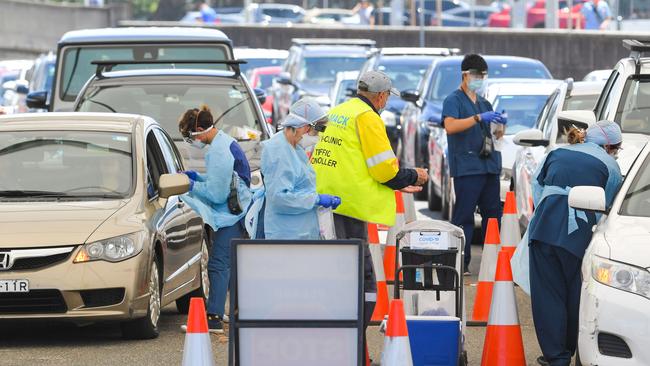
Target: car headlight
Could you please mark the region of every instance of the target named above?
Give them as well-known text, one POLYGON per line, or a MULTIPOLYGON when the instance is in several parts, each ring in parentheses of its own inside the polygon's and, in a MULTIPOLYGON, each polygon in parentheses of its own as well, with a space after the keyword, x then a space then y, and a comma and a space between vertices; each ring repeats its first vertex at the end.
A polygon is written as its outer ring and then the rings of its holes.
POLYGON ((144 232, 138 232, 85 244, 81 248, 74 259, 74 263, 80 263, 98 260, 102 260, 112 262, 118 262, 132 257, 140 253, 143 247, 144 236, 144 232))
POLYGON ((501 174, 500 175, 500 179, 503 181, 510 181, 512 177, 512 169, 508 168, 502 168, 501 174))
POLYGON ((646 269, 637 267, 627 264, 606 259, 597 255, 593 255, 592 260, 592 277, 598 282, 611 287, 636 294, 650 299, 650 273, 646 269))
POLYGON ((397 124, 397 119, 395 113, 385 110, 380 114, 381 119, 384 121, 386 127, 395 127, 397 124))

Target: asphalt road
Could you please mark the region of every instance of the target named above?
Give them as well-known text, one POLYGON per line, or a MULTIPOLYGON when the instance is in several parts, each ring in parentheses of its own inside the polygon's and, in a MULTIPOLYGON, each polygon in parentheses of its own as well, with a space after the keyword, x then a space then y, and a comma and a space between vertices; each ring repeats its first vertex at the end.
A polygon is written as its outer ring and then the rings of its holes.
MULTIPOLYGON (((0 365, 24 366, 33 365, 179 365, 182 358, 184 335, 179 328, 187 319, 177 313, 173 305, 164 309, 160 322, 161 333, 158 339, 146 341, 126 341, 121 339, 119 326, 108 324, 98 324, 79 327, 67 324, 29 321, 8 323, 0 321, 0 365)), ((540 354, 532 322, 529 297, 520 290, 516 288, 519 314, 528 365, 536 365, 535 360, 540 354)), ((465 347, 468 353, 470 365, 480 365, 485 331, 484 327, 467 327, 465 347)), ((475 285, 480 264, 481 246, 474 246, 471 270, 474 275, 465 279, 467 313, 471 314, 476 289, 475 285)), ((378 364, 383 343, 383 338, 377 327, 370 327, 367 334, 369 339, 371 358, 378 364)), ((216 362, 219 366, 227 364, 227 337, 212 335, 213 351, 216 362)), ((438 214, 427 210, 424 202, 416 202, 419 218, 439 218, 438 214)))

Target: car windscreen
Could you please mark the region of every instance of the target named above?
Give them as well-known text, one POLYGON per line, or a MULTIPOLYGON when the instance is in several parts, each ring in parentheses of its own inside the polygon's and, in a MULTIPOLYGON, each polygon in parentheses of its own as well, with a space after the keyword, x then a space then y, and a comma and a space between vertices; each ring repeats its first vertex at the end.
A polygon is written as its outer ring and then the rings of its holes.
POLYGON ((563 106, 562 110, 566 111, 575 110, 593 110, 596 104, 599 94, 594 94, 590 95, 573 95, 566 99, 563 106))
POLYGON ((514 134, 520 131, 533 128, 548 98, 548 95, 498 95, 493 104, 494 111, 506 112, 508 121, 506 131, 506 135, 514 134))
POLYGON ((133 184, 132 173, 132 142, 130 134, 109 132, 67 131, 44 131, 0 132, 0 170, 6 173, 0 174, 0 197, 29 197, 33 196, 54 197, 67 197, 118 198, 130 196, 133 184))
POLYGON ((186 110, 199 107, 204 104, 210 108, 219 128, 238 140, 260 139, 262 133, 255 109, 254 100, 243 85, 229 84, 205 84, 175 83, 171 83, 105 85, 89 87, 80 98, 76 111, 91 112, 110 112, 140 114, 152 117, 177 141, 182 138, 178 128, 178 121, 186 110))
POLYGON ((622 132, 650 134, 650 78, 637 79, 633 78, 626 81, 626 83, 615 118, 620 124, 622 132))
POLYGON ((633 216, 650 217, 650 156, 646 156, 645 160, 643 164, 636 174, 633 181, 625 195, 619 214, 627 216, 633 216))
MULTIPOLYGON (((161 64, 133 65, 118 65, 112 70, 145 69, 152 69, 167 65, 164 60, 225 60, 227 56, 226 45, 211 44, 191 45, 167 45, 159 46, 148 44, 150 45, 94 46, 66 47, 63 52, 62 63, 57 86, 60 98, 65 101, 74 101, 79 92, 86 82, 96 71, 96 66, 90 62, 100 60, 104 61, 117 60, 160 60, 161 64)), ((177 64, 173 68, 189 68, 226 70, 227 66, 223 64, 177 64)))
POLYGON ((423 57, 420 59, 413 60, 387 59, 383 58, 378 67, 378 70, 387 74, 391 79, 393 87, 397 88, 400 91, 417 89, 422 78, 431 64, 433 57, 423 57))
POLYGON ((366 60, 366 57, 305 57, 300 61, 299 70, 297 77, 297 81, 312 84, 334 84, 337 72, 348 71, 355 71, 360 70, 366 60))
POLYGON ((243 58, 242 60, 246 61, 246 63, 240 65, 240 69, 242 73, 244 73, 250 80, 251 71, 256 68, 264 67, 277 66, 281 66, 285 59, 283 58, 243 58))
MULTIPOLYGON (((435 101, 442 101, 455 90, 458 89, 461 83, 461 70, 459 64, 452 64, 448 65, 442 65, 434 71, 427 95, 427 99, 435 101)), ((542 64, 535 63, 525 64, 509 64, 506 62, 499 64, 490 64, 488 70, 488 78, 522 78, 545 79, 550 79, 551 75, 542 64)))
POLYGON ((287 8, 262 8, 261 13, 267 16, 274 18, 297 19, 302 18, 303 14, 299 11, 295 9, 287 8))

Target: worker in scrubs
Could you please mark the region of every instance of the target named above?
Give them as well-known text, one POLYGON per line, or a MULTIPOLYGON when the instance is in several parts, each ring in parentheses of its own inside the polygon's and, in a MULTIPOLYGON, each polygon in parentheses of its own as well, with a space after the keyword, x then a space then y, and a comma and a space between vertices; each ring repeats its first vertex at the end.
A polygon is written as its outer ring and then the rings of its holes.
POLYGON ((537 359, 540 365, 568 366, 576 349, 578 334, 578 315, 580 300, 581 272, 582 259, 592 237, 592 228, 599 218, 597 213, 571 209, 568 204, 568 195, 571 188, 577 186, 598 186, 605 190, 607 206, 611 204, 622 182, 620 169, 615 159, 622 143, 621 130, 615 122, 600 121, 588 128, 581 143, 581 138, 571 139, 574 144, 551 151, 540 165, 533 181, 533 193, 536 209, 528 228, 531 302, 534 323, 537 336, 543 355, 537 359))
POLYGON ((327 194, 317 194, 316 189, 315 171, 309 162, 306 150, 310 150, 318 141, 318 133, 326 130, 327 114, 314 99, 303 98, 290 107, 290 112, 281 125, 285 128, 263 144, 261 166, 266 192, 266 203, 264 215, 265 239, 274 239, 317 240, 321 238, 317 213, 318 206, 335 209, 342 202, 339 197, 327 194))

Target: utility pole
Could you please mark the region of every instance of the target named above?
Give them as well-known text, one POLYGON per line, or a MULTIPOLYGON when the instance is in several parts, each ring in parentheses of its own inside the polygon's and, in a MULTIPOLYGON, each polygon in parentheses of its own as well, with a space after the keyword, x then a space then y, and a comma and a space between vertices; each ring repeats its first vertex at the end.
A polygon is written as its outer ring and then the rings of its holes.
POLYGON ((391 2, 391 6, 390 25, 395 26, 403 26, 402 21, 404 10, 404 0, 392 0, 391 2))

